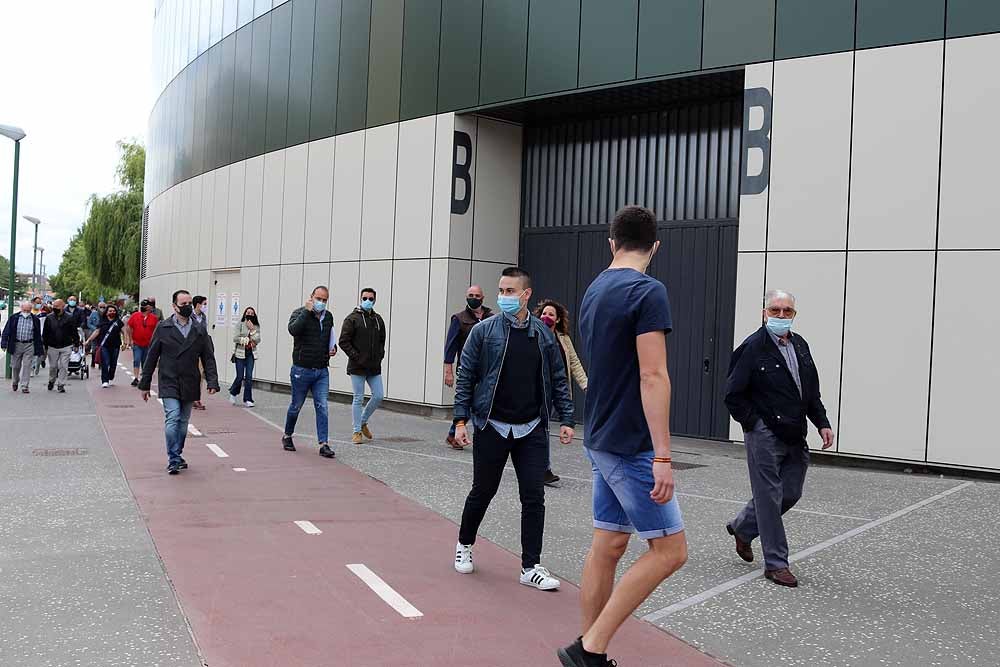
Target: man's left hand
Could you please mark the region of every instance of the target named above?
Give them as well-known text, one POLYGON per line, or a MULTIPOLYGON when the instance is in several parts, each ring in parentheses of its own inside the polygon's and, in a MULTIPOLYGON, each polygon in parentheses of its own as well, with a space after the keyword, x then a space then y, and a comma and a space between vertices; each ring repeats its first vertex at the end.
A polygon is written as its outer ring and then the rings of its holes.
POLYGON ((333 358, 332 357, 336 356, 338 349, 339 348, 335 347, 329 350, 329 357, 333 358))
POLYGON ((146 391, 142 391, 141 394, 142 399, 144 402, 148 402, 150 395, 150 393, 147 389, 146 391))
POLYGON ((561 426, 559 439, 561 444, 566 445, 570 444, 572 442, 574 435, 574 428, 566 426, 561 426))
POLYGON ((823 442, 822 447, 823 450, 829 449, 834 443, 834 434, 831 428, 825 428, 820 430, 820 434, 823 442))
POLYGON ((208 388, 206 392, 210 395, 217 393, 220 390, 212 388, 208 388))

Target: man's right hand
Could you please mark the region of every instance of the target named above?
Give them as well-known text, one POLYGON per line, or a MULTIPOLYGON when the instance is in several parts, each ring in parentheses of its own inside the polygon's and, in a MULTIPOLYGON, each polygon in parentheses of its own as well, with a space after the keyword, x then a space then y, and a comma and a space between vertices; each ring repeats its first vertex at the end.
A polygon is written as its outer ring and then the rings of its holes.
POLYGON ((312 297, 305 302, 304 306, 307 311, 312 312, 314 303, 312 297))
POLYGON ((147 389, 146 391, 142 391, 141 394, 142 399, 144 402, 148 402, 150 395, 150 393, 147 389))
POLYGON ((455 438, 457 443, 463 447, 465 447, 472 444, 468 432, 466 425, 456 425, 455 438))
POLYGON ((452 367, 449 365, 444 368, 444 382, 446 386, 450 387, 454 387, 454 373, 452 367))
POLYGON ((650 494, 651 499, 658 504, 664 504, 670 501, 673 496, 674 490, 674 484, 672 471, 672 467, 670 463, 653 463, 652 467, 654 482, 654 487, 650 494))

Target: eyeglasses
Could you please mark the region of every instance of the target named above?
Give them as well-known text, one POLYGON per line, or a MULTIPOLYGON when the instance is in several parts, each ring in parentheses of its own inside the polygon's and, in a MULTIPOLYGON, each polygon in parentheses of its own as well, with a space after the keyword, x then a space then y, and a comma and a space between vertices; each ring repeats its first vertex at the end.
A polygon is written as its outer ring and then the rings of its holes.
POLYGON ((793 317, 798 313, 794 308, 788 307, 783 308, 773 307, 768 307, 766 311, 768 315, 776 317, 778 316, 793 317))

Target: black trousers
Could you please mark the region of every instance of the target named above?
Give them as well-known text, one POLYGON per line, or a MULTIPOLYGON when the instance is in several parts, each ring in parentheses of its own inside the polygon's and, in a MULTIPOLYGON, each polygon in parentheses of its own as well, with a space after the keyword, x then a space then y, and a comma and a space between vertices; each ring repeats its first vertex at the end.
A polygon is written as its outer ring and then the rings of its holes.
POLYGON ((466 545, 473 545, 480 525, 491 502, 498 490, 509 455, 517 476, 521 507, 522 567, 529 568, 539 564, 543 538, 545 509, 544 504, 544 475, 547 468, 548 454, 548 433, 542 424, 528 435, 517 440, 512 437, 504 438, 488 423, 483 429, 477 429, 473 448, 474 468, 473 488, 466 499, 459 534, 459 542, 466 545))

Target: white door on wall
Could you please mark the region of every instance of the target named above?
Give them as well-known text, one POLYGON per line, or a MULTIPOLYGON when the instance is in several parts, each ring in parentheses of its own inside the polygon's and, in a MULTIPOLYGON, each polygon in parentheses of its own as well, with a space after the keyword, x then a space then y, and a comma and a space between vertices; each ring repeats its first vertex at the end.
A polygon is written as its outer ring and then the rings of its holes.
POLYGON ((239 271, 214 272, 207 306, 208 328, 212 336, 215 349, 215 356, 221 387, 225 391, 234 378, 235 368, 230 359, 234 351, 233 338, 240 319, 242 315, 239 295, 241 280, 239 271))

